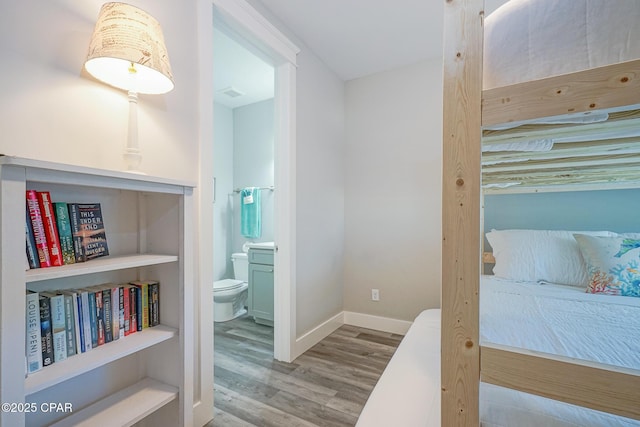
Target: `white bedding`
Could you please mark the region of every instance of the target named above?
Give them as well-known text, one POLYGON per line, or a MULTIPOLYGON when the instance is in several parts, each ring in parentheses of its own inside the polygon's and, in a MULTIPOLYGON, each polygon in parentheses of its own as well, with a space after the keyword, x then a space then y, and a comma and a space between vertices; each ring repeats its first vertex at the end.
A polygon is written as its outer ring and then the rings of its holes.
MULTIPOLYGON (((481 342, 489 341, 640 369, 640 298, 587 294, 575 287, 547 284, 512 282, 490 276, 483 276, 481 286, 481 342)), ((356 425, 360 427, 397 426, 405 427, 440 426, 440 310, 426 310, 418 316, 397 350, 368 400, 356 425)), ((639 427, 640 422, 488 384, 481 383, 480 406, 481 425, 488 427, 602 427, 639 427)))
POLYGON ((634 0, 510 0, 485 19, 485 32, 483 85, 484 89, 503 86, 640 58, 640 1, 634 0))
MULTIPOLYGON (((492 276, 483 276, 481 284, 481 318, 480 327, 481 343, 490 342, 507 345, 632 368, 640 369, 640 298, 592 294, 586 294, 583 289, 567 286, 529 282, 514 282, 492 276)), ((482 426, 581 426, 640 426, 640 421, 631 420, 483 383, 480 396, 482 426)))
POLYGON ((640 298, 585 293, 583 289, 577 287, 527 282, 513 282, 491 276, 483 276, 481 288, 481 321, 480 325, 481 343, 490 342, 631 368, 640 369, 640 298))
POLYGON ((416 318, 369 397, 356 425, 360 427, 383 427, 440 426, 440 310, 425 310, 416 318))

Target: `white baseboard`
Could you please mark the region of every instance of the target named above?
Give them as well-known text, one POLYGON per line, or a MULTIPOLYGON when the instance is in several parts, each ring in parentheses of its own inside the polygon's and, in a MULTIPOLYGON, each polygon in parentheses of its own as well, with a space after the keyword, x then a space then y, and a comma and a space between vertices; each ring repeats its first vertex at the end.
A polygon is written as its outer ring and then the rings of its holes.
POLYGON ((294 353, 292 359, 293 360, 321 341, 341 326, 345 324, 386 332, 402 335, 404 336, 413 322, 359 313, 344 311, 334 316, 300 337, 296 339, 294 353))
POLYGON ((344 324, 382 331, 401 335, 405 335, 412 323, 413 322, 401 320, 365 314, 345 311, 343 312, 344 318, 344 324))
POLYGON ((325 338, 345 323, 344 320, 344 313, 341 312, 321 324, 315 328, 296 339, 292 360, 293 360, 305 352, 325 338))

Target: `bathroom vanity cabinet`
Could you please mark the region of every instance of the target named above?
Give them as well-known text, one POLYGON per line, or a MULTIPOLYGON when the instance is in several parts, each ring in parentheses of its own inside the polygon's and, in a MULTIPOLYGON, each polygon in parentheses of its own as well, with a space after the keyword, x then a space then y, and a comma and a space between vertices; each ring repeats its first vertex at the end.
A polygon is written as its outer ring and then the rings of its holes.
POLYGON ((251 248, 248 252, 249 268, 248 309, 249 315, 253 316, 256 323, 269 326, 273 326, 274 312, 274 274, 273 249, 251 248))

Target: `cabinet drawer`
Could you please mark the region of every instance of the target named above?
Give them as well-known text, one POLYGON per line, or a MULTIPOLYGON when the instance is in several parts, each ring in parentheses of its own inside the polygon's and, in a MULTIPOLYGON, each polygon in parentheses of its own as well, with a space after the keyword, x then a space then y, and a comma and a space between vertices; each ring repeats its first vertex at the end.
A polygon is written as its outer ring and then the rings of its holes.
POLYGON ((250 264, 254 264, 273 265, 274 261, 273 260, 274 256, 273 254, 273 250, 267 249, 250 249, 248 252, 248 261, 250 264))

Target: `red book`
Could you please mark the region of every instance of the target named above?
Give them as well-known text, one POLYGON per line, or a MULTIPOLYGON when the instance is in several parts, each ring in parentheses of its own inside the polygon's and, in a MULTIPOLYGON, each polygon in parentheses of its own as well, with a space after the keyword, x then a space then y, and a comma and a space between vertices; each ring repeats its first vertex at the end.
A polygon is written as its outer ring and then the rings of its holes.
POLYGON ((64 264, 62 254, 61 246, 58 233, 56 220, 53 205, 51 201, 51 197, 49 191, 43 191, 41 192, 37 192, 37 196, 39 204, 50 257, 51 265, 54 266, 61 266, 64 264))
POLYGON ((128 290, 130 299, 129 303, 130 313, 130 323, 129 321, 130 329, 129 327, 130 334, 136 333, 138 331, 137 324, 137 293, 136 295, 137 289, 134 285, 127 285, 127 289, 126 287, 124 291, 128 290))
POLYGON ((36 244, 36 248, 41 268, 43 268, 52 266, 44 228, 43 220, 38 201, 37 192, 34 190, 26 190, 26 196, 27 210, 28 212, 36 244))
POLYGON ((131 316, 130 315, 131 311, 130 300, 130 294, 129 285, 122 286, 123 291, 122 296, 123 300, 124 318, 124 335, 127 336, 131 334, 131 325, 130 320, 131 316))

